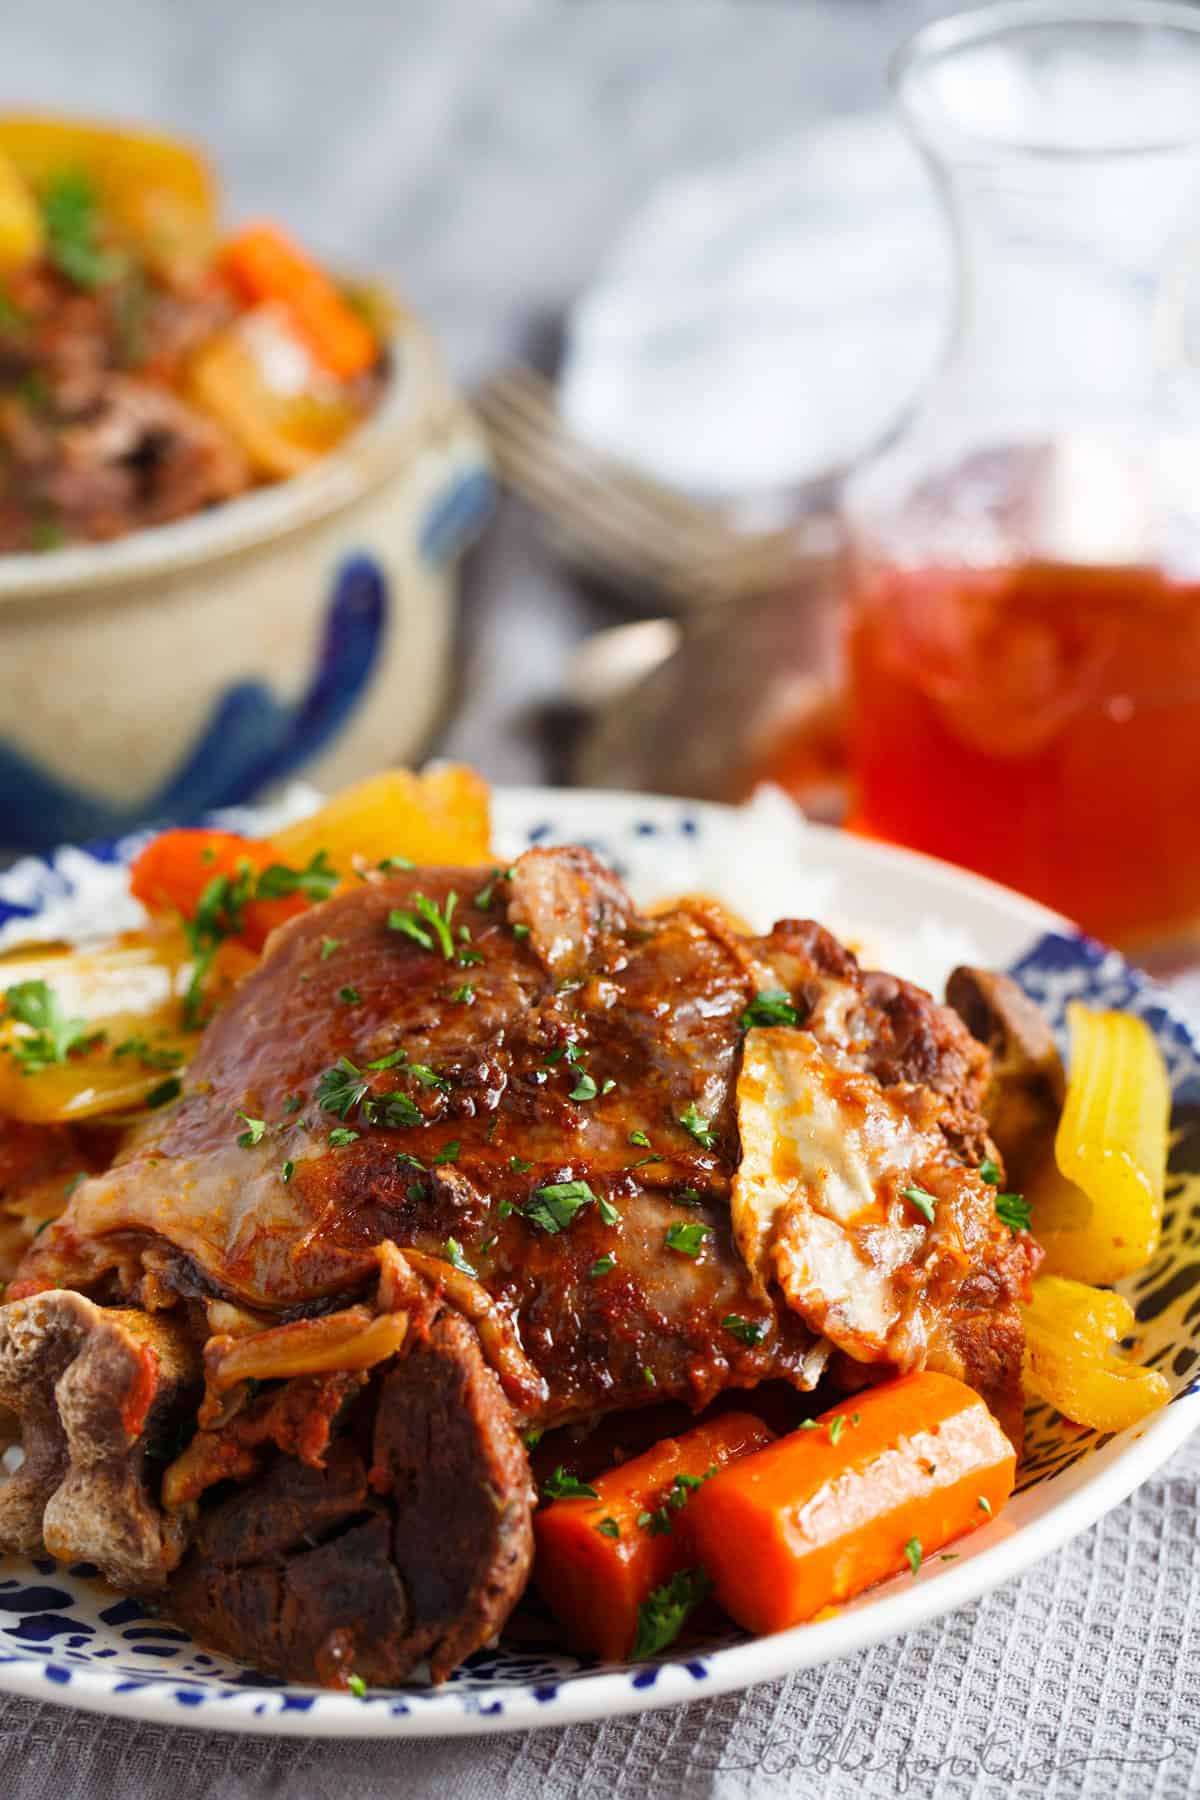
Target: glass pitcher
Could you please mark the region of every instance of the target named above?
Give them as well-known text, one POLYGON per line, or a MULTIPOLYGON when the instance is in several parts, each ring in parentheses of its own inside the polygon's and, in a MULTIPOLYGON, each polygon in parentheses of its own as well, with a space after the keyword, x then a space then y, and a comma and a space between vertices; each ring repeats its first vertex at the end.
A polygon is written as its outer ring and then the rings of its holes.
POLYGON ((1200 360, 1200 12, 1182 4, 1046 5, 1034 2, 991 6, 928 26, 898 56, 895 90, 948 208, 958 255, 958 307, 945 359, 900 435, 856 473, 846 488, 853 826, 974 868, 1038 897, 1099 934, 1137 949, 1182 947, 1200 934, 1200 360))

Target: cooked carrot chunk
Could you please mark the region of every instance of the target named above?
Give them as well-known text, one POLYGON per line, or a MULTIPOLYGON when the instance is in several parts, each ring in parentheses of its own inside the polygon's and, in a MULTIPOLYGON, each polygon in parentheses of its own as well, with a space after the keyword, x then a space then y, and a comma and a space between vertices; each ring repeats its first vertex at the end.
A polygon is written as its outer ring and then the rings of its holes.
POLYGON ((648 1452, 606 1472, 591 1484, 595 1497, 559 1498, 535 1514, 536 1584, 575 1647, 611 1661, 629 1656, 639 1636, 639 1612, 651 1595, 694 1560, 689 1518, 698 1495, 717 1476, 709 1474, 772 1442, 774 1434, 755 1416, 731 1412, 717 1417, 676 1438, 665 1438, 648 1452))
POLYGON ((792 1433, 716 1475, 697 1492, 689 1507, 689 1532, 697 1561, 713 1580, 717 1601, 736 1621, 757 1634, 791 1627, 907 1568, 915 1572, 923 1558, 999 1513, 1012 1491, 1016 1462, 1011 1444, 977 1393, 944 1375, 920 1372, 866 1391, 813 1421, 813 1428, 792 1433))

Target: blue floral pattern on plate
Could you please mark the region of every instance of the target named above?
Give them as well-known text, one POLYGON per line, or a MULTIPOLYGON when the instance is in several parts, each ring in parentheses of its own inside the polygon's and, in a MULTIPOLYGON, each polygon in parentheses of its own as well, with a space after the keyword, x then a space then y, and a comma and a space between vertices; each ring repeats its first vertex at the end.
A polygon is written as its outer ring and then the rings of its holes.
MULTIPOLYGON (((367 1736, 470 1732, 594 1717, 716 1693, 873 1640, 875 1608, 893 1631, 967 1599, 989 1584, 986 1549, 973 1576, 969 1554, 951 1572, 930 1570, 892 1599, 890 1586, 848 1610, 843 1626, 816 1625, 756 1643, 733 1631, 639 1666, 606 1669, 539 1642, 505 1644, 476 1654, 440 1689, 416 1682, 360 1700, 277 1681, 197 1646, 186 1633, 100 1583, 87 1565, 61 1566, 45 1558, 0 1560, 0 1686, 101 1710, 229 1729, 367 1736), (914 1606, 927 1580, 943 1582, 945 1596, 914 1606)), ((1119 1474, 1124 1441, 1069 1427, 1042 1406, 1029 1409, 1029 1453, 1009 1518, 1051 1523, 1044 1540, 1025 1557, 1009 1555, 1009 1574, 1115 1503, 1200 1420, 1200 1198, 1200 1056, 1188 1026, 1166 995, 1112 952, 1070 931, 1033 929, 1009 919, 1005 942, 1024 946, 1005 960, 1060 1030, 1068 1000, 1132 1009, 1150 1023, 1166 1053, 1174 1091, 1176 1138, 1161 1249, 1127 1289, 1138 1310, 1143 1360, 1163 1369, 1172 1383, 1171 1427, 1128 1479, 1119 1474), (1082 1506, 1078 1499, 1094 1468, 1097 1499, 1082 1506)), ((586 840, 643 891, 678 891, 680 856, 702 858, 708 835, 730 831, 730 814, 718 809, 637 797, 530 793, 500 797, 502 852, 531 843, 586 840)), ((85 916, 94 933, 127 922, 120 869, 144 839, 144 834, 72 850, 0 876, 0 936, 36 937, 42 919, 56 932, 85 916)), ((814 852, 850 866, 848 893, 874 875, 853 865, 862 853, 835 836, 797 825, 806 835, 799 862, 810 868, 814 852)), ((955 886, 984 888, 969 878, 928 863, 929 903, 953 910, 955 886)), ((258 814, 228 811, 216 816, 224 825, 253 830, 258 814)), ((987 888, 986 904, 1002 913, 1006 896, 987 888)))

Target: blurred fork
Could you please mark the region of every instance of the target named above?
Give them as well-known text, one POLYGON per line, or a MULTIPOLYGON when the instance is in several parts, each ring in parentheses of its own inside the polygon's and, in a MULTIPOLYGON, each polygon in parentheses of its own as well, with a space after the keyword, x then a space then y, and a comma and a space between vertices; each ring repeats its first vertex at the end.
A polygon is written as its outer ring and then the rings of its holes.
POLYGON ((486 380, 475 398, 502 482, 536 510, 557 550, 569 560, 619 588, 656 601, 675 612, 729 603, 747 594, 778 589, 811 572, 814 562, 827 563, 834 544, 833 527, 824 516, 772 531, 741 531, 719 507, 702 504, 588 446, 573 434, 561 417, 553 385, 533 369, 517 366, 486 380))

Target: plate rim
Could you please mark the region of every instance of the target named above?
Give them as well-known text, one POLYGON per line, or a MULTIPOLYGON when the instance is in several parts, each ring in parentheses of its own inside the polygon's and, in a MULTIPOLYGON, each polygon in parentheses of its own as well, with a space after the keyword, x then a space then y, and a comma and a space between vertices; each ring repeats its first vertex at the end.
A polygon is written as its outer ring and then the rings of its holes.
MULTIPOLYGON (((219 1695, 188 1686, 188 1676, 150 1670, 134 1684, 93 1664, 71 1664, 65 1681, 52 1653, 0 1656, 0 1691, 105 1716, 207 1731, 334 1740, 457 1737, 585 1723, 713 1698, 869 1648, 978 1599, 1017 1576, 1096 1523, 1154 1473, 1200 1425, 1200 1393, 1182 1393, 1150 1419, 1113 1460, 1038 1516, 1006 1533, 996 1520, 997 1540, 961 1564, 921 1583, 856 1603, 829 1619, 659 1664, 623 1664, 563 1681, 496 1684, 494 1710, 487 1688, 423 1693, 403 1714, 391 1710, 404 1689, 371 1691, 365 1698, 294 1684, 226 1689, 219 1695), (271 1697, 287 1694, 301 1697, 289 1711, 270 1704, 271 1697)), ((798 817, 801 829, 851 869, 880 872, 900 866, 952 893, 954 889, 990 903, 1029 931, 1031 943, 1049 931, 1084 936, 1066 917, 1005 886, 924 853, 856 836, 798 817)), ((565 806, 603 812, 714 816, 728 820, 742 809, 714 802, 625 790, 513 785, 493 789, 494 818, 502 830, 505 815, 565 806)), ((1171 1014, 1200 1054, 1200 1037, 1187 1010, 1172 999, 1171 1014)))

